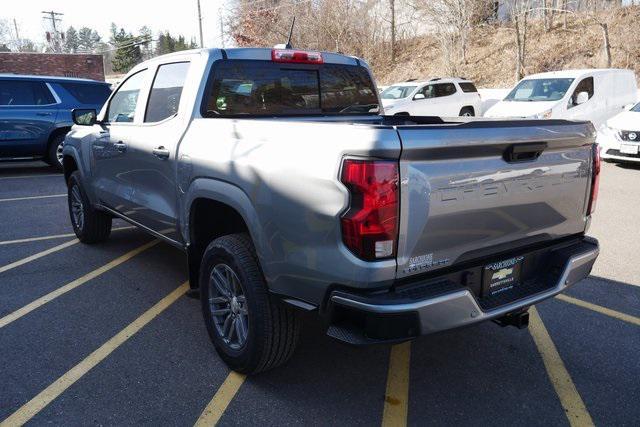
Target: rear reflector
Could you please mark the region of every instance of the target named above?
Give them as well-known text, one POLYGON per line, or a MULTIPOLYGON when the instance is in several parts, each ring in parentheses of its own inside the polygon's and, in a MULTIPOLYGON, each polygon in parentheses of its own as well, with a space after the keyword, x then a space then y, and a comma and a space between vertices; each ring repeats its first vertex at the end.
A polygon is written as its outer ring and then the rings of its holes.
POLYGON ((600 148, 595 143, 592 148, 592 158, 593 156, 591 188, 590 194, 589 205, 587 212, 590 216, 595 210, 598 196, 599 188, 599 183, 601 168, 600 148))
POLYGON ((398 211, 399 207, 398 174, 398 164, 394 161, 362 160, 345 159, 343 163, 341 181, 349 190, 351 198, 349 208, 341 218, 343 243, 359 258, 370 261, 388 258, 395 256, 398 234, 398 211))
POLYGON ((274 62, 289 63, 299 63, 322 64, 323 62, 322 54, 320 52, 306 51, 293 50, 285 49, 272 49, 272 59, 274 62))

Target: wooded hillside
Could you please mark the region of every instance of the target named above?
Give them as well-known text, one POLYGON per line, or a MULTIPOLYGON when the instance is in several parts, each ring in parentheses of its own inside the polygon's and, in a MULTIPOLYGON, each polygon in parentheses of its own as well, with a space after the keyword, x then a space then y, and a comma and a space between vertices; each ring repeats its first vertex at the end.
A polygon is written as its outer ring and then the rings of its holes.
POLYGON ((342 52, 362 57, 370 63, 380 85, 414 78, 421 79, 436 76, 463 76, 474 80, 481 87, 509 87, 521 76, 539 72, 575 68, 617 67, 633 69, 640 76, 640 6, 628 5, 624 2, 605 0, 508 0, 498 2, 487 0, 301 0, 241 0, 231 12, 226 33, 238 46, 269 46, 286 41, 293 16, 297 18, 292 40, 294 47, 342 52))

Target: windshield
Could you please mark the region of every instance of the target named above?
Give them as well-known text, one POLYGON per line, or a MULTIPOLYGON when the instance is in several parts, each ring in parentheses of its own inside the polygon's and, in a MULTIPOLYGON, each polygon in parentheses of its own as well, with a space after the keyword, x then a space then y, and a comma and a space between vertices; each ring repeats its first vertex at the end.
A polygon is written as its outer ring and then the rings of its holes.
POLYGON ((636 104, 633 108, 632 107, 630 111, 636 112, 640 112, 640 103, 636 104))
POLYGON ((410 95, 417 86, 390 86, 381 93, 381 99, 400 99, 405 98, 410 95))
POLYGON ((507 96, 504 101, 525 101, 529 102, 542 101, 556 101, 562 99, 574 80, 573 78, 552 78, 548 79, 533 79, 521 81, 507 96))

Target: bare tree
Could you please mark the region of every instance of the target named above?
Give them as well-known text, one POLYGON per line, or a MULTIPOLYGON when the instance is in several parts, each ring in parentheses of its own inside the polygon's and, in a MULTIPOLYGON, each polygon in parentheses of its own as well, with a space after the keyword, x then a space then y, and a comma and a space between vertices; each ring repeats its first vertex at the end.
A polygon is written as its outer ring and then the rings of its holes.
POLYGON ((508 11, 514 26, 514 31, 516 50, 515 73, 515 77, 516 81, 522 79, 525 73, 526 53, 528 29, 528 19, 531 12, 531 0, 510 0, 508 3, 508 11))

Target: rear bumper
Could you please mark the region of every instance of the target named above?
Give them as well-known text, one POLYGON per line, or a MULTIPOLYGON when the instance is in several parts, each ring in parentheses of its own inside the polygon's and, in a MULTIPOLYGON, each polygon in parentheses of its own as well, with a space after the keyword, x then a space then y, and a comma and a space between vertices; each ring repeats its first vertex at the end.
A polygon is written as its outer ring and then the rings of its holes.
MULTIPOLYGON (((383 342, 403 341, 414 337, 469 325, 524 310, 530 306, 560 293, 588 276, 599 253, 599 246, 597 240, 585 237, 581 241, 552 251, 548 268, 556 270, 541 273, 535 283, 525 286, 529 290, 519 294, 514 300, 500 304, 486 304, 469 288, 459 284, 430 281, 429 290, 431 296, 416 298, 391 292, 381 295, 363 296, 335 290, 330 296, 329 306, 331 312, 342 312, 348 314, 339 316, 341 320, 331 323, 327 332, 330 336, 352 344, 369 344, 383 342)), ((411 292, 407 295, 425 294, 424 289, 417 292, 411 292)), ((417 282, 416 289, 421 286, 417 282)))

